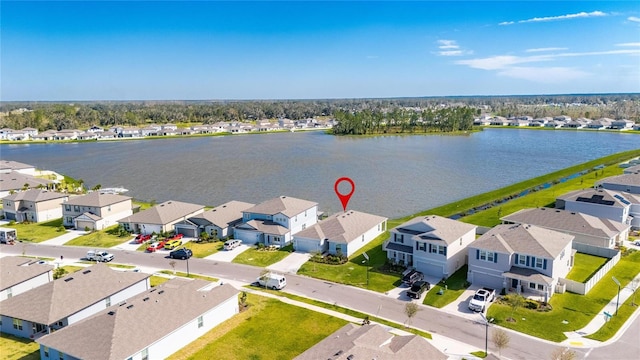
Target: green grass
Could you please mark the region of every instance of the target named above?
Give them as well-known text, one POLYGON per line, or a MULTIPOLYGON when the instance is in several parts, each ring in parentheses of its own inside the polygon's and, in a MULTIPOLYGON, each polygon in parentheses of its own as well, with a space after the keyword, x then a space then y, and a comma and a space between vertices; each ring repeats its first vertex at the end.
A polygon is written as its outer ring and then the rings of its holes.
MULTIPOLYGON (((249 294, 247 300, 249 309, 236 316, 240 320, 234 322, 234 326, 221 336, 216 336, 220 330, 215 328, 198 340, 196 344, 205 345, 199 351, 189 354, 179 352, 171 356, 170 359, 211 359, 213 355, 218 360, 246 359, 259 360, 291 359, 297 356, 346 324, 345 320, 284 303, 274 299, 269 299, 249 294), (295 325, 295 331, 290 330, 295 325)), ((184 348, 199 346, 193 343, 184 348)))
POLYGON ((290 245, 281 249, 273 251, 258 250, 257 248, 251 248, 241 253, 236 257, 231 262, 236 263, 264 267, 274 264, 282 260, 290 254, 290 250, 292 250, 292 246, 290 245))
POLYGON ((606 341, 613 337, 618 332, 622 326, 631 316, 637 310, 640 303, 640 289, 635 290, 635 306, 634 303, 633 295, 622 304, 621 303, 618 309, 618 314, 613 316, 607 323, 596 332, 585 337, 587 338, 600 341, 606 341))
POLYGON ((0 333, 0 354, 3 359, 37 360, 40 360, 39 344, 29 339, 22 338, 3 333, 0 333))
POLYGON ((467 276, 468 266, 464 265, 444 282, 443 281, 432 287, 425 297, 423 304, 441 308, 456 300, 468 287, 467 276), (443 294, 439 295, 440 290, 443 290, 443 294), (447 289, 444 290, 446 285, 447 289))
POLYGON ((582 283, 586 282, 590 279, 592 275, 596 273, 609 259, 607 258, 581 253, 576 253, 573 267, 567 276, 567 279, 582 283))
POLYGON ((82 246, 102 248, 109 248, 132 240, 132 236, 122 237, 109 233, 113 230, 117 229, 118 225, 113 226, 103 230, 95 231, 68 241, 63 245, 76 246, 82 246))
POLYGON ((11 223, 3 226, 6 227, 16 229, 17 233, 17 237, 19 241, 23 241, 37 243, 55 238, 64 234, 65 234, 65 231, 60 231, 62 224, 62 218, 50 221, 38 223, 11 223))
POLYGON ((193 242, 189 242, 184 245, 184 247, 191 249, 193 253, 193 256, 199 258, 203 258, 211 255, 223 249, 224 242, 220 241, 204 243, 203 242, 197 243, 193 242))
POLYGON ((163 270, 159 272, 161 273, 176 276, 189 278, 196 279, 200 279, 212 282, 217 282, 218 280, 217 278, 201 275, 190 273, 188 276, 186 272, 184 272, 176 271, 175 273, 171 270, 163 270))
POLYGON ((170 279, 169 278, 161 276, 153 275, 150 278, 150 286, 153 287, 157 286, 166 282, 170 279))
MULTIPOLYGON (((116 268, 127 269, 133 269, 137 267, 134 265, 121 264, 113 263, 103 263, 106 265, 110 267, 116 268)), ((76 263, 92 265, 97 263, 95 261, 81 260, 82 261, 77 261, 76 263)))
MULTIPOLYGON (((563 332, 579 330, 585 326, 596 316, 602 316, 602 309, 617 295, 618 287, 611 279, 612 275, 616 277, 624 288, 640 271, 640 252, 636 251, 622 258, 588 294, 580 295, 572 293, 554 294, 550 301, 553 310, 548 312, 540 312, 522 308, 518 309, 513 317, 518 321, 509 323, 505 320, 513 314, 507 305, 496 302, 488 309, 487 318, 494 318, 494 322, 498 325, 544 339, 557 342, 564 341, 566 337, 563 332), (567 324, 562 323, 567 320, 567 324)), ((609 331, 616 332, 621 324, 613 323, 609 331)))
POLYGON ((476 352, 471 352, 470 354, 480 358, 486 358, 487 356, 487 354, 483 351, 474 351, 476 352))

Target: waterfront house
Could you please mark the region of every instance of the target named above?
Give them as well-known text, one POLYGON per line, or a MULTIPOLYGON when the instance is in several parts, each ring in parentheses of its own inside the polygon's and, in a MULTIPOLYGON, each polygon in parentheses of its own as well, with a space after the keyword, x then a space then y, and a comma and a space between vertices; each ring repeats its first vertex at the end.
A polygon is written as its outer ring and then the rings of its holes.
POLYGON ((628 239, 630 225, 605 218, 600 218, 590 215, 582 213, 542 207, 536 208, 523 209, 500 219, 506 224, 529 224, 564 233, 574 236, 573 244, 584 244, 597 247, 610 248, 614 248, 616 244, 628 239))
POLYGON ((32 140, 37 141, 47 141, 54 140, 56 136, 57 132, 53 130, 47 130, 43 132, 38 134, 31 137, 32 140))
POLYGON ((390 261, 414 268, 428 276, 434 276, 440 279, 449 277, 466 263, 466 248, 474 240, 477 226, 435 215, 428 215, 414 218, 390 230, 390 238, 383 245, 383 250, 387 252, 387 257, 390 261))
POLYGON ((357 211, 350 210, 348 211, 339 213, 329 217, 293 235, 293 242, 295 251, 308 252, 327 253, 337 255, 351 256, 361 248, 386 231, 386 226, 387 218, 357 211))
POLYGON ((610 127, 613 120, 611 119, 605 118, 601 118, 596 120, 595 120, 587 124, 586 128, 589 129, 601 130, 606 129, 610 127))
POLYGON ((597 189, 589 188, 582 190, 578 190, 562 195, 556 199, 555 207, 561 209, 573 212, 579 212, 591 215, 600 218, 605 218, 627 224, 629 223, 630 201, 621 193, 605 189, 597 189))
POLYGON ((597 182, 596 186, 606 189, 615 191, 631 193, 636 194, 640 194, 640 174, 624 174, 622 175, 614 176, 606 178, 597 182))
POLYGON ((122 224, 128 231, 141 234, 149 234, 156 233, 156 234, 173 232, 175 224, 204 212, 204 206, 195 204, 170 200, 157 205, 119 220, 118 223, 122 224))
POLYGON ((509 120, 501 116, 497 116, 493 118, 492 117, 490 124, 490 125, 497 126, 505 126, 509 125, 509 120))
POLYGON ((471 243, 468 248, 468 256, 469 262, 467 280, 476 286, 486 286, 498 290, 505 289, 525 295, 540 296, 543 301, 547 301, 551 297, 560 278, 564 278, 569 272, 573 265, 574 250, 572 250, 572 243, 574 236, 532 225, 518 224, 496 226, 471 243))
POLYGON ((175 224, 175 231, 189 237, 198 238, 203 231, 220 239, 225 239, 234 235, 234 226, 242 222, 243 212, 244 211, 256 205, 254 204, 237 201, 231 201, 214 208, 175 224))
POLYGON ((31 189, 29 190, 16 192, 3 198, 2 201, 5 219, 19 222, 43 222, 63 217, 61 204, 68 200, 68 194, 61 193, 40 189, 31 189))
POLYGON ((112 269, 104 264, 96 264, 56 280, 41 285, 30 290, 2 301, 0 309, 1 322, 0 327, 1 332, 19 337, 34 339, 73 324, 115 304, 117 304, 150 288, 149 279, 150 275, 138 272, 126 272, 112 269))
POLYGON ((9 173, 13 171, 17 173, 33 176, 35 176, 36 170, 35 166, 14 161, 8 160, 0 160, 0 173, 9 173))
POLYGON ((52 265, 40 264, 39 261, 29 258, 13 256, 0 257, 0 302, 21 294, 32 289, 47 283, 53 281, 53 271, 54 267, 52 265))
POLYGON ((38 135, 39 132, 38 129, 29 127, 26 127, 22 129, 23 133, 25 134, 27 138, 34 138, 32 137, 38 135))
POLYGON ((63 226, 67 227, 71 227, 82 230, 86 228, 93 230, 101 230, 105 228, 116 224, 121 219, 133 214, 131 197, 116 194, 112 194, 97 192, 92 192, 87 194, 69 198, 69 200, 62 204, 63 222, 63 226))
POLYGON ((635 165, 626 168, 623 170, 623 174, 640 174, 640 165, 635 165))
POLYGON ((79 140, 97 140, 99 136, 98 133, 92 132, 82 132, 84 133, 80 133, 77 138, 79 140))
POLYGON ((569 116, 565 115, 561 115, 553 117, 553 120, 565 122, 568 122, 572 120, 573 119, 569 116))
POLYGON ((118 304, 114 302, 112 306, 99 312, 92 316, 56 332, 38 339, 41 359, 60 359, 64 358, 104 360, 119 359, 165 359, 205 334, 216 326, 232 317, 239 312, 238 291, 231 284, 218 285, 200 279, 190 280, 175 278, 165 283, 118 304))
POLYGON ((411 359, 445 360, 449 357, 444 354, 423 337, 416 335, 394 335, 382 326, 377 324, 357 325, 350 323, 341 328, 301 354, 294 358, 294 360, 316 360, 320 359, 343 360, 373 359, 382 360, 411 359))
POLYGON ((236 225, 234 230, 235 238, 239 239, 248 244, 255 244, 259 243, 281 247, 285 246, 292 241, 292 235, 297 233, 317 223, 318 219, 317 203, 310 201, 285 196, 281 196, 261 203, 243 211, 243 223, 236 225))
POLYGON ((96 125, 94 125, 87 129, 87 132, 96 133, 103 133, 105 131, 104 128, 100 127, 96 125))
POLYGON ((142 136, 141 130, 139 128, 133 127, 125 127, 119 129, 118 136, 124 138, 138 138, 142 136))
POLYGON ((545 128, 563 128, 566 123, 566 122, 558 120, 551 120, 553 121, 549 121, 546 123, 544 125, 545 128))
POLYGON ((33 176, 14 171, 6 173, 0 172, 0 198, 4 198, 12 193, 35 188, 54 188, 55 184, 53 181, 41 178, 37 178, 33 176))
POLYGON ((57 131, 53 139, 56 140, 74 140, 78 139, 78 135, 82 133, 82 131, 75 129, 62 129, 64 130, 57 131))
POLYGON ((115 132, 109 131, 103 131, 105 132, 101 132, 97 133, 99 134, 98 140, 102 140, 113 139, 117 138, 117 134, 115 132))
POLYGON ((612 120, 610 124, 610 128, 616 130, 632 130, 635 124, 633 121, 624 119, 619 119, 621 120, 612 120))
POLYGON ((176 131, 178 128, 176 124, 171 123, 167 123, 161 126, 161 130, 172 130, 176 131))

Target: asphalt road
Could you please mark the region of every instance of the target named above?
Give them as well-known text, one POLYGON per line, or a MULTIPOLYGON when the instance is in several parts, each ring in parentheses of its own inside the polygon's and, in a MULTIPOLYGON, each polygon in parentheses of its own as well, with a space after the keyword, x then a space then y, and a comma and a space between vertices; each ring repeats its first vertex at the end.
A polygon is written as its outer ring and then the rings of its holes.
MULTIPOLYGON (((407 320, 404 310, 406 302, 378 293, 321 280, 288 274, 286 292, 307 297, 349 308, 375 316, 403 323, 407 320)), ((485 325, 425 306, 421 306, 421 309, 411 321, 411 325, 428 332, 441 335, 484 349, 485 339, 485 325)), ((615 342, 604 346, 593 348, 573 348, 579 359, 600 359, 635 360, 640 359, 640 317, 636 317, 634 321, 622 337, 615 342)), ((176 270, 186 272, 188 267, 190 272, 226 279, 249 283, 253 283, 263 269, 258 267, 194 258, 187 261, 177 260, 176 270)), ((510 341, 507 348, 502 350, 502 358, 527 360, 532 359, 550 359, 550 354, 560 345, 547 341, 510 331, 510 341)), ((65 246, 55 246, 19 243, 13 246, 1 246, 0 251, 6 254, 60 258, 62 255, 68 260, 82 259, 89 248, 65 246)), ((128 264, 144 267, 170 269, 170 260, 165 253, 146 253, 109 249, 115 256, 115 263, 128 264)), ((489 338, 489 352, 493 352, 493 347, 489 338)))

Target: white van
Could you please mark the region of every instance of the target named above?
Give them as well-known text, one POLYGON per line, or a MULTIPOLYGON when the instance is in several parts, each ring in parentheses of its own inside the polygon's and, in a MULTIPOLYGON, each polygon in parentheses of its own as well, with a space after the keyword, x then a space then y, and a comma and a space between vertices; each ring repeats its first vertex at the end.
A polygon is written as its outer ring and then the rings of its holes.
POLYGON ((227 240, 224 244, 224 249, 227 250, 231 250, 241 245, 241 240, 234 239, 232 240, 227 240))
POLYGON ((271 273, 269 273, 257 279, 260 286, 265 287, 271 289, 278 290, 283 289, 286 285, 286 280, 285 276, 271 273))
POLYGON ((87 252, 86 259, 90 261, 107 262, 111 261, 114 259, 114 255, 103 250, 91 250, 87 252))

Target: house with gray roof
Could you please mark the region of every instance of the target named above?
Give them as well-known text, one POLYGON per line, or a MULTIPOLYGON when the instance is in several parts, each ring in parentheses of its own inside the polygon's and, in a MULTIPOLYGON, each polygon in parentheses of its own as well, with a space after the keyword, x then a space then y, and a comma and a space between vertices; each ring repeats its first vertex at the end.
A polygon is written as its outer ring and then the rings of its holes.
POLYGON ((384 217, 356 211, 352 210, 336 214, 325 219, 293 235, 293 244, 296 251, 308 252, 329 253, 329 254, 351 256, 361 248, 386 231, 386 223, 388 219, 384 217))
POLYGON ((574 236, 532 225, 524 224, 497 225, 471 243, 468 247, 468 269, 467 280, 475 285, 486 286, 499 290, 503 289, 516 292, 525 296, 539 296, 543 301, 547 301, 551 297, 560 278, 564 278, 573 266, 574 251, 572 247, 574 236))
POLYGON ((92 316, 65 328, 38 339, 41 359, 59 359, 63 358, 105 360, 140 359, 164 359, 205 334, 216 326, 232 317, 239 312, 238 299, 238 290, 229 284, 219 285, 198 279, 192 280, 175 278, 124 301, 101 310, 92 316))
POLYGON ((614 176, 606 178, 597 182, 596 186, 606 189, 615 191, 631 193, 636 194, 640 194, 640 174, 624 174, 622 175, 614 176))
POLYGON ((197 215, 175 224, 175 229, 176 233, 180 233, 188 237, 198 238, 203 231, 220 239, 226 239, 233 235, 234 226, 242 222, 243 212, 244 211, 256 205, 249 203, 234 200, 223 204, 197 215))
POLYGON ((23 174, 28 175, 34 176, 36 172, 35 166, 14 161, 8 160, 0 160, 0 173, 9 173, 13 171, 23 174))
POLYGON ((477 226, 435 215, 428 215, 414 218, 390 230, 390 238, 383 245, 383 250, 387 252, 387 257, 390 261, 414 268, 428 276, 432 276, 438 279, 447 278, 466 263, 466 248, 475 238, 477 226))
POLYGON ((141 234, 149 234, 156 233, 156 234, 173 232, 175 224, 179 222, 195 216, 204 212, 204 206, 200 205, 170 200, 157 205, 119 220, 118 223, 122 224, 128 231, 141 234))
POLYGON ((63 226, 76 228, 81 230, 86 228, 94 230, 101 230, 117 224, 119 220, 124 218, 133 214, 131 197, 116 194, 97 192, 94 191, 85 195, 76 196, 72 197, 61 205, 63 217, 63 226))
POLYGON ((235 238, 241 240, 245 243, 250 244, 262 243, 268 246, 273 245, 281 248, 292 242, 292 235, 297 233, 317 223, 318 219, 317 203, 301 199, 285 196, 280 196, 261 203, 243 211, 243 223, 236 225, 234 230, 235 238))
POLYGON ((15 171, 10 171, 12 172, 4 173, 0 172, 0 198, 4 198, 14 192, 37 188, 51 189, 55 188, 55 183, 51 180, 36 177, 15 171))
POLYGON ((0 257, 0 301, 16 296, 37 287, 53 281, 53 265, 39 264, 39 261, 29 258, 13 256, 0 257))
POLYGON ((594 216, 578 212, 541 207, 542 208, 533 208, 523 209, 501 218, 504 224, 529 224, 564 233, 574 236, 574 243, 606 248, 614 248, 616 244, 628 239, 630 225, 614 221, 610 219, 594 217, 594 216))
POLYGON ((562 195, 556 199, 555 207, 561 209, 588 214, 596 217, 609 219, 623 223, 630 223, 629 214, 631 204, 624 194, 610 190, 587 188, 589 189, 578 190, 562 195))
POLYGON ((295 360, 316 360, 320 359, 341 360, 375 359, 380 360, 416 359, 445 360, 449 357, 441 352, 426 339, 417 335, 394 335, 380 325, 372 324, 360 326, 350 323, 341 328, 295 358, 295 360))
POLYGON ((31 190, 17 192, 7 196, 2 199, 4 213, 7 220, 13 220, 17 222, 42 222, 60 218, 62 217, 62 209, 61 204, 68 199, 68 194, 40 189, 29 189, 31 190))
POLYGON ((99 311, 118 303, 149 289, 149 274, 113 270, 104 264, 96 264, 61 278, 36 287, 28 291, 2 301, 0 309, 1 324, 0 331, 14 336, 34 339, 73 324, 94 314, 99 311))
POLYGON ((640 174, 640 165, 633 165, 635 166, 630 166, 624 169, 623 172, 625 174, 640 174))

